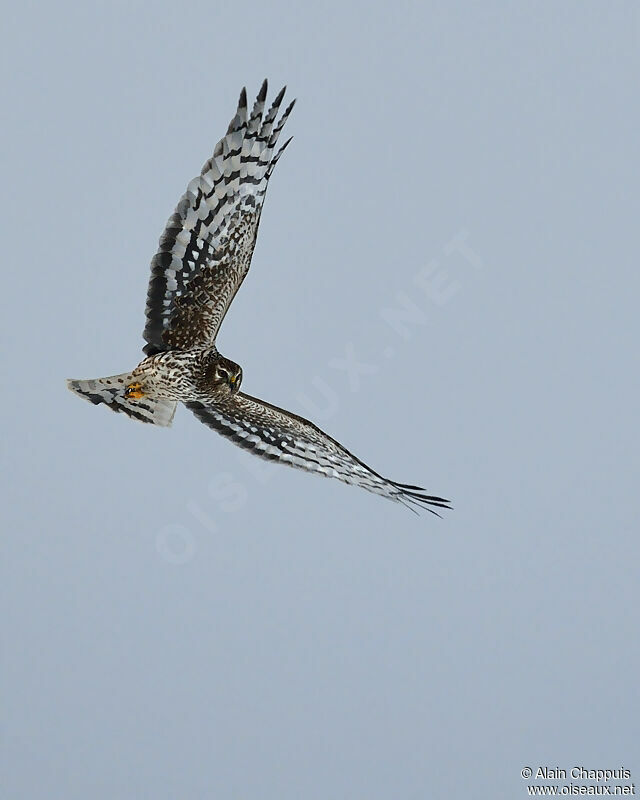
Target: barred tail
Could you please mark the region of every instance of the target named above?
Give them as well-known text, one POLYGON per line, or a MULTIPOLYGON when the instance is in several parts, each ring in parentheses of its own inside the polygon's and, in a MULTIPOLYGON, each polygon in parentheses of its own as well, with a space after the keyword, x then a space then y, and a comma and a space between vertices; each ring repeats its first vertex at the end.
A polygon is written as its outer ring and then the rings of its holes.
POLYGON ((124 395, 126 386, 136 380, 131 373, 124 373, 120 375, 89 380, 67 380, 67 386, 71 391, 95 404, 105 404, 112 410, 116 412, 124 412, 129 416, 142 422, 154 424, 165 427, 171 425, 177 404, 175 400, 157 399, 147 395, 137 400, 125 399, 124 395))

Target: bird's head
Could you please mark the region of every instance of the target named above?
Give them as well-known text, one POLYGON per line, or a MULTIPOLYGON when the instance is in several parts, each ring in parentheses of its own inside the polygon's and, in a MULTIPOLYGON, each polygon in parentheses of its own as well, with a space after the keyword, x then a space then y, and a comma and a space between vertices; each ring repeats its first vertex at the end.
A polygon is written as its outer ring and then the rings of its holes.
POLYGON ((239 365, 216 352, 212 353, 205 368, 205 378, 208 389, 214 392, 222 395, 229 394, 235 394, 240 388, 242 380, 242 370, 239 365))

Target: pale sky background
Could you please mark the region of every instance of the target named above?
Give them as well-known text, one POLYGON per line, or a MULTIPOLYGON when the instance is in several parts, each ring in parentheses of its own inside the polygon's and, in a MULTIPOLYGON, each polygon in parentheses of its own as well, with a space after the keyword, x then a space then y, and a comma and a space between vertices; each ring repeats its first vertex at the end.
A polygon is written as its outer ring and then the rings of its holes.
POLYGON ((2 796, 14 800, 227 798, 273 800, 404 800, 526 797, 523 766, 629 768, 640 786, 639 664, 638 208, 638 10, 634 2, 216 3, 20 3, 3 10, 4 452, 2 515, 2 796), (66 390, 64 379, 114 374, 139 361, 149 261, 169 213, 228 125, 243 84, 253 97, 267 75, 272 95, 284 82, 299 102, 286 128, 295 139, 277 167, 269 189, 252 269, 223 327, 219 349, 243 366, 246 391, 309 416, 380 472, 453 499, 455 510, 439 521, 338 483, 259 461, 212 433, 181 408, 171 430, 144 426, 81 401, 66 390), (404 305, 412 319, 401 326, 389 311, 404 305), (359 365, 349 378, 340 362, 352 357, 359 365))

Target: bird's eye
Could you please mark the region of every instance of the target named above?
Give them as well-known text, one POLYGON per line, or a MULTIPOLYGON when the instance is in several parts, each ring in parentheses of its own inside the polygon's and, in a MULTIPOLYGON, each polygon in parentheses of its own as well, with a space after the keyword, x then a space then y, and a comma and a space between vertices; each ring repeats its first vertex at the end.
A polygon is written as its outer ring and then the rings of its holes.
POLYGON ((218 377, 223 380, 229 380, 229 374, 226 370, 221 367, 218 367, 217 370, 218 377))

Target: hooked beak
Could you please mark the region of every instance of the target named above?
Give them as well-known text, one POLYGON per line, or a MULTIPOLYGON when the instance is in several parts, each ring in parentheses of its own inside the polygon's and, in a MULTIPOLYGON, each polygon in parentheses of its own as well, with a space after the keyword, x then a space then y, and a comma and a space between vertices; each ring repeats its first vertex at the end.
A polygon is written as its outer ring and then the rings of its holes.
POLYGON ((229 375, 229 383, 232 393, 233 394, 237 393, 240 387, 240 375, 229 375))

